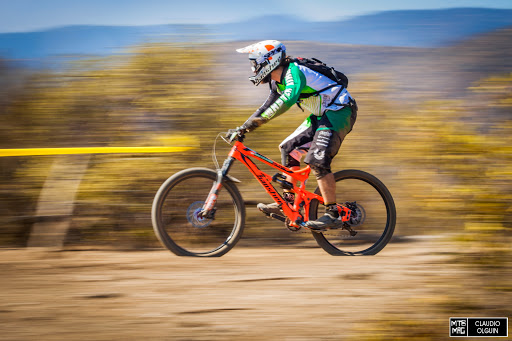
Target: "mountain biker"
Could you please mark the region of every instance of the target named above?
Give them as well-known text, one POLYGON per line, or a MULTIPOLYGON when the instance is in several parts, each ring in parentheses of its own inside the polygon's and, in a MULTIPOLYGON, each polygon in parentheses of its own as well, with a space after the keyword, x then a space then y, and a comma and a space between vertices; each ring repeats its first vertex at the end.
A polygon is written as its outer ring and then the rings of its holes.
MULTIPOLYGON (((322 196, 324 198, 325 214, 318 219, 306 223, 307 228, 319 230, 341 226, 341 218, 337 207, 335 189, 336 183, 330 166, 333 158, 337 153, 346 135, 351 131, 357 116, 357 105, 345 87, 338 84, 332 85, 336 82, 324 75, 296 62, 293 58, 287 57, 285 45, 275 40, 266 40, 235 50, 240 53, 248 53, 254 75, 248 79, 256 85, 269 83, 270 93, 263 105, 252 114, 238 130, 251 131, 263 124, 287 111, 291 106, 297 103, 303 108, 311 112, 310 116, 290 135, 279 145, 282 156, 282 164, 293 170, 299 170, 301 157, 306 154, 304 162, 310 166, 317 179, 322 196), (317 93, 308 98, 307 94, 317 93)), ((282 214, 276 202, 269 204, 258 203, 258 209, 267 214, 282 214)), ((294 192, 284 192, 284 198, 287 202, 294 203, 294 192)))

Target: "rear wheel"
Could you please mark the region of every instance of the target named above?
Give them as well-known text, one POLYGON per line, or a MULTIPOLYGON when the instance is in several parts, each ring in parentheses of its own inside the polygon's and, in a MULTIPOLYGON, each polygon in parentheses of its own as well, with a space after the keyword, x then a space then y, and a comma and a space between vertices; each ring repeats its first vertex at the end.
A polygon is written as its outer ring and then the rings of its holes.
POLYGON ((222 256, 236 244, 242 235, 245 219, 245 207, 241 196, 235 185, 229 181, 223 182, 223 187, 219 192, 215 207, 215 214, 213 219, 205 218, 199 214, 217 177, 216 171, 204 168, 193 168, 179 172, 172 176, 161 186, 154 199, 152 211, 152 222, 155 233, 164 246, 174 253, 180 256, 194 256, 205 257, 222 256))
MULTIPOLYGON (((350 220, 347 224, 348 229, 335 229, 322 232, 311 231, 319 246, 332 255, 374 255, 383 249, 390 240, 393 234, 396 222, 396 211, 393 199, 389 191, 381 181, 371 174, 357 170, 344 170, 334 174, 336 183, 336 196, 339 204, 349 207, 352 211, 350 220), (351 229, 358 233, 353 236, 348 230, 351 229)), ((313 220, 323 213, 323 206, 319 209, 319 202, 315 200, 311 203, 309 220, 313 220)), ((320 193, 318 187, 315 193, 320 193)))

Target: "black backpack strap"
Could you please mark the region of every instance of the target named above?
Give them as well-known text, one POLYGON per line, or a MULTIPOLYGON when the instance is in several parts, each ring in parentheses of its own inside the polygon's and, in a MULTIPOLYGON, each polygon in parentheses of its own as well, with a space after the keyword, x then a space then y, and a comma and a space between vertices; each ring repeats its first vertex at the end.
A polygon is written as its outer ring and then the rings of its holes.
POLYGON ((344 86, 340 84, 341 86, 340 88, 329 104, 326 106, 328 107, 334 104, 334 103, 340 94, 345 88, 344 86))
MULTIPOLYGON (((303 99, 308 98, 312 96, 317 96, 324 91, 339 85, 341 84, 334 83, 324 88, 311 93, 301 93, 299 96, 300 99, 303 99)), ((343 86, 342 87, 343 89, 343 86)))

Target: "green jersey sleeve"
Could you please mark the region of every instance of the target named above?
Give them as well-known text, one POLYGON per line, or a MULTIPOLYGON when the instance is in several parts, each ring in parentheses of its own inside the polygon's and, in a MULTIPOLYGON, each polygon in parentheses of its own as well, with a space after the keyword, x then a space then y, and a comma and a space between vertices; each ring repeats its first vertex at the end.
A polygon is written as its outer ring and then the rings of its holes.
POLYGON ((282 114, 292 107, 298 100, 300 94, 306 85, 306 79, 303 73, 294 63, 290 63, 288 68, 285 74, 283 83, 278 85, 281 94, 270 107, 269 107, 260 115, 265 120, 270 120, 282 114))

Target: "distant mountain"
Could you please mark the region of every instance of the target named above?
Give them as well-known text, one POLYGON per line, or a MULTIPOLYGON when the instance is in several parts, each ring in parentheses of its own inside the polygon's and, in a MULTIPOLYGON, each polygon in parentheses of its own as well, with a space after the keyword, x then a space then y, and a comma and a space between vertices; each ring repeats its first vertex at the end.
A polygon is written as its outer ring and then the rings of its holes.
POLYGON ((392 11, 362 16, 339 22, 307 22, 294 18, 279 16, 267 16, 238 23, 215 25, 169 25, 147 26, 71 26, 36 32, 0 34, 0 54, 3 58, 37 60, 48 57, 90 55, 107 55, 121 51, 125 47, 147 41, 186 41, 197 39, 215 42, 246 41, 269 39, 277 39, 285 41, 310 41, 345 44, 415 47, 435 47, 444 46, 466 39, 475 34, 481 34, 512 25, 512 10, 473 8, 455 8, 457 9, 436 10, 392 11))
MULTIPOLYGON (((318 32, 338 32, 345 35, 343 43, 354 44, 411 47, 436 47, 449 45, 476 34, 493 31, 497 29, 512 25, 512 10, 473 8, 457 8, 441 10, 421 10, 391 11, 357 17, 343 22, 319 25, 318 32)), ((337 39, 328 35, 323 41, 334 42, 341 42, 337 39)))
POLYGON ((445 46, 473 35, 491 31, 508 26, 512 26, 512 10, 473 8, 457 8, 441 10, 409 10, 380 12, 375 14, 360 16, 348 20, 336 22, 306 22, 291 18, 276 16, 268 16, 234 24, 219 25, 214 29, 220 39, 227 40, 254 40, 271 39, 301 41, 314 41, 334 43, 362 45, 373 45, 405 47, 434 47, 445 46))
POLYGON ((0 55, 12 59, 36 59, 51 56, 74 55, 106 55, 114 53, 128 46, 151 40, 161 40, 168 39, 179 40, 180 33, 188 28, 181 25, 158 25, 156 26, 69 26, 37 32, 0 34, 0 55))

